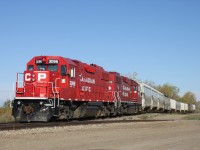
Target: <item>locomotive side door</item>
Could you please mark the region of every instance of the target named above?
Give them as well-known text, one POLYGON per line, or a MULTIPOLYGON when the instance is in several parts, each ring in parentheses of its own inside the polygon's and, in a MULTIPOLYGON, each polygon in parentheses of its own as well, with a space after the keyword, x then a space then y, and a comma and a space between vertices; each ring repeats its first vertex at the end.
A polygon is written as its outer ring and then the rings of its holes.
POLYGON ((61 79, 61 94, 60 98, 68 99, 71 100, 75 98, 76 94, 76 67, 72 65, 61 65, 60 71, 61 79))
POLYGON ((76 99, 76 90, 77 84, 76 80, 77 72, 76 73, 77 69, 76 66, 70 65, 69 66, 68 72, 69 74, 68 86, 69 84, 68 89, 69 99, 76 99))

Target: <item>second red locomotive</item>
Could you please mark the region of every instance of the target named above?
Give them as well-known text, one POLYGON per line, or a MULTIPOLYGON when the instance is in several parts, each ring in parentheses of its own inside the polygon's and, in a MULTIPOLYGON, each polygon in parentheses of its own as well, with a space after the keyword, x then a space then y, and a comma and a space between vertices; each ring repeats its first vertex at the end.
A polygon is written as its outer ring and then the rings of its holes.
POLYGON ((123 76, 116 72, 107 72, 102 67, 95 64, 91 64, 89 65, 80 61, 58 56, 36 56, 27 63, 27 67, 23 74, 23 81, 19 80, 21 74, 17 73, 16 89, 16 93, 13 105, 13 115, 17 121, 48 121, 54 118, 57 119, 64 119, 88 117, 109 116, 121 114, 133 114, 141 111, 141 98, 138 90, 139 84, 133 80, 123 76))

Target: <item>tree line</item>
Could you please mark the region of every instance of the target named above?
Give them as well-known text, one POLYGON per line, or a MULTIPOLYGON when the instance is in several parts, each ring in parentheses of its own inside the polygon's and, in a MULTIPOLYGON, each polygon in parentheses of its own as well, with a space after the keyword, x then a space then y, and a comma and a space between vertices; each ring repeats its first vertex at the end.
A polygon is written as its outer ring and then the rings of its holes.
MULTIPOLYGON (((163 85, 156 85, 155 82, 149 80, 145 80, 144 83, 152 87, 162 93, 166 96, 177 101, 180 101, 181 102, 195 104, 197 107, 197 109, 200 109, 200 101, 198 101, 194 93, 190 91, 185 92, 183 96, 181 96, 179 95, 180 89, 176 86, 172 84, 168 83, 164 83, 163 85)), ((126 76, 132 79, 138 81, 142 81, 136 77, 138 76, 136 75, 139 75, 135 72, 131 73, 129 73, 124 76, 126 76)))
POLYGON ((197 103, 197 99, 194 93, 190 91, 186 92, 183 96, 180 96, 179 93, 180 89, 176 86, 173 85, 169 83, 165 83, 162 85, 156 85, 154 82, 147 80, 145 81, 144 82, 144 83, 154 88, 165 95, 166 96, 177 101, 183 102, 186 103, 196 104, 197 103))

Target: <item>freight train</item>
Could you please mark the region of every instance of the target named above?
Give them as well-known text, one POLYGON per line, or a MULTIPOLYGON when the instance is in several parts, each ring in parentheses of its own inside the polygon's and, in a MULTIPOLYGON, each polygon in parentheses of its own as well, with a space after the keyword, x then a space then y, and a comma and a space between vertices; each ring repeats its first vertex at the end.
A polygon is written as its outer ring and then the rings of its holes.
POLYGON ((45 122, 56 119, 69 119, 73 118, 96 117, 105 116, 128 115, 140 113, 144 111, 177 111, 181 112, 194 111, 196 105, 180 103, 168 98, 161 93, 146 84, 137 82, 131 79, 121 75, 117 72, 111 72, 105 71, 102 67, 95 64, 87 64, 80 61, 62 57, 60 56, 35 56, 27 63, 26 70, 22 73, 17 73, 16 87, 15 90, 15 97, 13 101, 13 105, 12 114, 17 122, 43 121, 45 122))

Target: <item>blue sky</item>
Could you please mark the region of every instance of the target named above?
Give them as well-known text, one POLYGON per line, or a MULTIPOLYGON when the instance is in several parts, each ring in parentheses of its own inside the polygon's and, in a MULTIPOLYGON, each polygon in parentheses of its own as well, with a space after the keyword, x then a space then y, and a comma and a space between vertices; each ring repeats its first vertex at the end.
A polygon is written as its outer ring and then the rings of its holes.
POLYGON ((66 57, 80 60, 87 63, 95 63, 102 66, 109 71, 117 71, 124 74, 137 71, 139 80, 152 80, 157 84, 170 83, 180 88, 180 95, 188 91, 194 92, 200 101, 200 71, 198 67, 200 63, 200 1, 196 0, 105 0, 61 0, 57 1, 51 0, 17 1, 6 0, 8 1, 0 1, 0 42, 1 58, 0 91, 0 105, 10 96, 16 77, 16 72, 23 72, 26 64, 33 56, 40 55, 60 55, 66 57))

